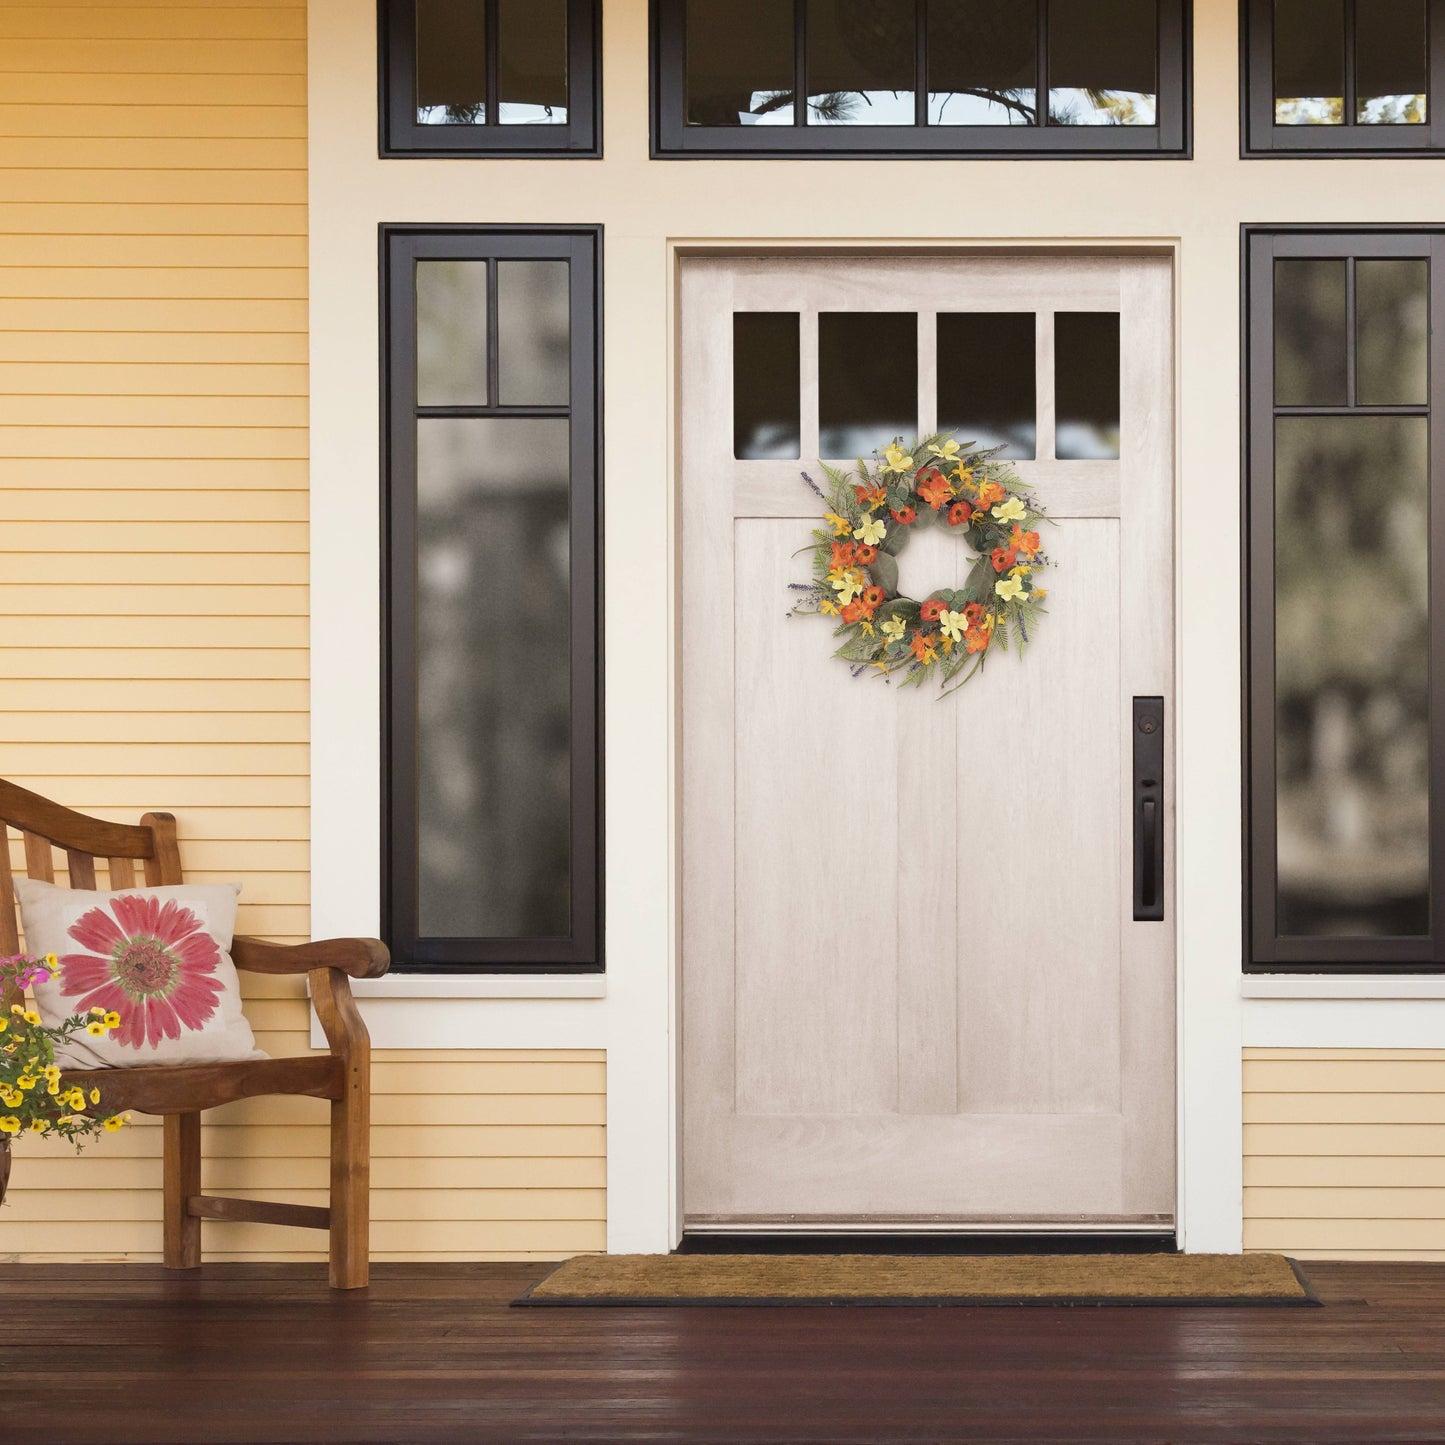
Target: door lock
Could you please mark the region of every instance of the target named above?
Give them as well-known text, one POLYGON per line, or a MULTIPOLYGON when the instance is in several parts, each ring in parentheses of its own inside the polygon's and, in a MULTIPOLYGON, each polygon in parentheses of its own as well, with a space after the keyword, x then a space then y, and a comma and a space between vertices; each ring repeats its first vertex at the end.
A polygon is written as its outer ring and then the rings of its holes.
POLYGON ((1165 842, 1163 822, 1164 796, 1164 699, 1160 697, 1137 697, 1133 698, 1133 917, 1135 921, 1160 921, 1164 920, 1165 842))

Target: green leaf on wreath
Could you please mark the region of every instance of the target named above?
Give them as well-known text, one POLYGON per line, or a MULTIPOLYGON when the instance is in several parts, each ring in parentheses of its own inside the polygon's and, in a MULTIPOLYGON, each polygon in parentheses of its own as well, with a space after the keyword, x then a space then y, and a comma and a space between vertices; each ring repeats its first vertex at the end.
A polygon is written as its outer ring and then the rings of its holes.
POLYGON ((875 583, 880 586, 891 596, 896 595, 898 590, 899 574, 898 564, 894 556, 885 551, 879 551, 873 563, 869 564, 867 569, 875 583))

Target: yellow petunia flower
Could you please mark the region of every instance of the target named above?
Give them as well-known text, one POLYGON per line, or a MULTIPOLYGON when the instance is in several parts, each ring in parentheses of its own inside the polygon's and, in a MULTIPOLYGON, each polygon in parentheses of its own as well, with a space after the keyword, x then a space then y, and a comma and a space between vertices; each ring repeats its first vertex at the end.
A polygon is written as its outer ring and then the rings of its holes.
POLYGON ((19 1132, 21 1126, 19 1119, 12 1115, 10 1116, 0 1116, 0 1133, 11 1134, 15 1134, 19 1132))
POLYGON ((119 1027, 121 1023, 121 1015, 117 1012, 112 1011, 105 1014, 103 1021, 109 1029, 114 1029, 119 1027))
POLYGON ((903 641, 906 630, 906 624, 902 618, 896 615, 888 618, 881 623, 881 631, 890 643, 903 641))
POLYGON ((90 1092, 90 1102, 92 1105, 100 1103, 100 1090, 97 1088, 92 1088, 90 1092))
POLYGON ((96 1021, 91 1023, 86 1026, 86 1032, 93 1037, 103 1037, 108 1031, 105 1025, 101 1022, 96 1021))
POLYGON ((886 525, 881 521, 874 518, 866 518, 853 532, 853 537, 864 544, 877 547, 882 542, 886 534, 886 525))
POLYGON ((104 1008, 100 1006, 93 1006, 89 1011, 91 1016, 99 1018, 103 1018, 106 1012, 104 1008))
POLYGON ((30 1124, 30 1131, 34 1133, 41 1134, 48 1132, 51 1126, 49 1122, 42 1118, 34 1118, 30 1124))
POLYGON ((939 621, 941 630, 946 638, 950 639, 954 642, 961 642, 964 634, 967 629, 967 619, 962 612, 945 610, 940 616, 939 621))
POLYGON ((914 458, 897 445, 891 445, 884 451, 885 463, 883 470, 897 474, 905 473, 913 468, 914 458))
POLYGON ((23 1090, 28 1091, 34 1088, 38 1081, 37 1077, 27 1074, 21 1074, 16 1081, 18 1087, 23 1090))
POLYGON ((108 1132, 115 1132, 121 1129, 124 1125, 124 1120, 118 1116, 113 1116, 104 1120, 104 1129, 108 1132))
POLYGON ((1010 497, 992 509, 992 516, 1000 522, 1007 523, 1021 520, 1026 515, 1026 508, 1023 502, 1017 497, 1010 497))
POLYGON ((1023 583, 1018 577, 1008 577, 996 582, 995 591, 998 597, 1006 602, 1013 601, 1019 599, 1023 592, 1023 583))
POLYGON ((59 1079, 61 1072, 58 1066, 51 1064, 44 1067, 42 1072, 47 1079, 59 1079))
POLYGON ((23 1019, 26 1024, 32 1026, 39 1026, 41 1023, 41 1018, 39 1014, 33 1010, 28 1010, 23 1013, 23 1019))
POLYGON ((957 459, 961 449, 960 445, 956 440, 950 439, 938 444, 930 445, 929 450, 931 454, 942 459, 946 462, 951 462, 957 459))
POLYGON ((23 1005, 17 1003, 11 1005, 11 1014, 23 1015, 25 1011, 23 1005))

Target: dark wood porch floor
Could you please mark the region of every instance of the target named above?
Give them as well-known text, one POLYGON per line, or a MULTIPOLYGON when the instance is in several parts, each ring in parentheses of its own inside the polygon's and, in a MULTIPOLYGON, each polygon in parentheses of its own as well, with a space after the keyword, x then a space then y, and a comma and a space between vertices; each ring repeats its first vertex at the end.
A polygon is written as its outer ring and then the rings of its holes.
POLYGON ((187 1278, 150 1266, 8 1267, 0 1275, 0 1442, 111 1442, 696 1440, 701 1441, 1445 1441, 1445 1265, 1333 1264, 1308 1266, 1326 1308, 1287 1310, 1238 1308, 988 1309, 908 1308, 508 1310, 508 1302, 544 1270, 534 1265, 379 1265, 369 1292, 331 1294, 322 1266, 214 1264, 187 1278))

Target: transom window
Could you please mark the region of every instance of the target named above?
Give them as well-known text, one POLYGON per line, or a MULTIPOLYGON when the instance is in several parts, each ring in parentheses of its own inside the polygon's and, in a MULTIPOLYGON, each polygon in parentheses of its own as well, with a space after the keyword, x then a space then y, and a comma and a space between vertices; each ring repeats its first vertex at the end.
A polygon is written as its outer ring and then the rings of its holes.
POLYGON ((382 0, 379 50, 382 98, 382 155, 406 156, 433 154, 507 156, 598 154, 600 88, 597 76, 599 11, 595 0, 382 0))
POLYGON ((1247 0, 1244 31, 1245 153, 1330 155, 1339 153, 1426 154, 1439 150, 1445 141, 1431 98, 1445 74, 1445 5, 1438 0, 1247 0))
POLYGON ((940 153, 1185 154, 1185 0, 656 0, 655 22, 654 153, 663 156, 940 153))
POLYGON ((1445 660, 1437 619, 1445 615, 1445 455, 1434 426, 1445 380, 1445 240, 1439 233, 1279 233, 1252 233, 1248 243, 1248 663, 1249 967, 1343 969, 1445 967, 1445 747, 1445 660))

